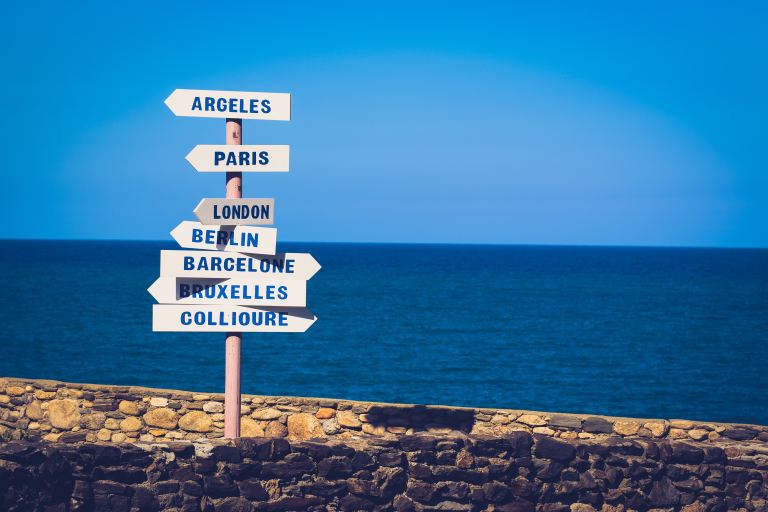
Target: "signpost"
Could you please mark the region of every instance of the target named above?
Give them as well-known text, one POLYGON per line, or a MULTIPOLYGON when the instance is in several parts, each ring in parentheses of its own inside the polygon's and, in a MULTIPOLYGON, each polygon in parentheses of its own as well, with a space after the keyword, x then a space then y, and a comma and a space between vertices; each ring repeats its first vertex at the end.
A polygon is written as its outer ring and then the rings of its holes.
POLYGON ((219 118, 224 118, 238 123, 243 119, 276 120, 289 121, 291 116, 290 101, 290 94, 278 93, 197 90, 176 89, 164 102, 176 116, 219 118))
POLYGON ((202 200, 193 211, 201 224, 212 225, 272 225, 274 217, 274 199, 211 199, 207 198, 202 200))
POLYGON ((255 280, 242 277, 231 278, 167 277, 160 276, 147 291, 161 304, 225 304, 257 306, 306 307, 306 281, 294 279, 275 279, 255 280))
POLYGON ((224 436, 231 439, 240 436, 240 360, 242 332, 305 332, 317 319, 306 307, 306 283, 321 267, 309 253, 276 253, 277 229, 248 225, 272 225, 274 220, 274 199, 242 199, 242 172, 287 172, 289 168, 289 145, 242 146, 242 119, 273 120, 290 120, 290 94, 176 89, 164 102, 177 116, 226 118, 226 145, 197 145, 186 157, 198 172, 226 172, 225 199, 204 198, 193 211, 200 222, 183 221, 170 233, 182 248, 203 250, 162 250, 160 276, 148 290, 159 303, 153 306, 153 331, 226 332, 225 361, 225 417, 224 436))
POLYGON ((256 278, 263 276, 271 280, 279 278, 309 280, 321 267, 310 254, 302 253, 279 253, 271 256, 215 251, 161 250, 160 277, 175 277, 179 276, 196 277, 230 278, 241 276, 252 276, 256 278))
POLYGON ((220 145, 197 145, 186 157, 187 161, 199 172, 224 172, 228 171, 251 172, 289 172, 289 145, 244 145, 232 150, 232 146, 220 145))
MULTIPOLYGON (((239 332, 305 332, 317 319, 310 311, 304 308, 274 308, 216 305, 169 305, 155 304, 153 308, 153 330, 157 332, 167 331, 182 332, 227 332, 227 337, 240 336, 239 332), (239 334, 232 334, 232 330, 237 330, 239 334)), ((225 396, 225 422, 226 420, 226 394, 225 396)))
POLYGON ((189 249, 200 249, 263 254, 275 254, 277 230, 273 228, 238 226, 205 225, 192 221, 183 221, 169 233, 181 247, 189 249))

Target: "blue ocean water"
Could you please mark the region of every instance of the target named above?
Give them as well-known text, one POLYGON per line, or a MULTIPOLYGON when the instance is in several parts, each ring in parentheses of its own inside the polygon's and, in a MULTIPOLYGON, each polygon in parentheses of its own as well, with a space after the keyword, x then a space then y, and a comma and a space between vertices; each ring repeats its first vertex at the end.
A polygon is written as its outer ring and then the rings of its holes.
MULTIPOLYGON (((338 244, 285 243, 280 250, 312 253, 324 268, 309 282, 309 305, 320 320, 305 334, 245 334, 243 347, 242 392, 399 402, 498 407, 645 417, 684 418, 768 424, 768 250, 573 247, 338 244)), ((159 274, 159 250, 174 247, 171 242, 11 241, 0 241, 0 320, 0 375, 208 391, 223 391, 224 334, 152 333, 151 326, 152 297, 145 290, 159 274)))

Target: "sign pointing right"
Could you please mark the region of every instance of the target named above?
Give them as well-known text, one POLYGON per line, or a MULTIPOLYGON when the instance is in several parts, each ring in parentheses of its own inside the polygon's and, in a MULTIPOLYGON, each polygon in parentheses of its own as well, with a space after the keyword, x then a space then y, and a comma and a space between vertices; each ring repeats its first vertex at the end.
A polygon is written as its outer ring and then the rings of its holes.
POLYGON ((161 250, 160 273, 161 277, 200 277, 225 278, 247 276, 263 276, 276 279, 295 280, 309 280, 322 268, 310 253, 279 253, 272 256, 215 251, 173 250, 161 250))

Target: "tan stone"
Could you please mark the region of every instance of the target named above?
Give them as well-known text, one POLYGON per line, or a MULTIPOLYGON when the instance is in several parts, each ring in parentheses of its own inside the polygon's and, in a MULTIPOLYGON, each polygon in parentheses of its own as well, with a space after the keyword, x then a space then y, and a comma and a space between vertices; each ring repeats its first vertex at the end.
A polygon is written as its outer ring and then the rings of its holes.
POLYGON ((720 434, 715 431, 708 433, 708 439, 712 441, 719 439, 721 437, 720 434))
POLYGON ((195 401, 203 401, 210 400, 211 396, 206 394, 193 394, 191 398, 195 401))
POLYGON ((166 407, 168 404, 168 399, 163 397, 151 397, 149 402, 151 406, 156 407, 166 407))
POLYGON ((264 437, 265 432, 263 428, 257 422, 250 418, 246 417, 241 417, 240 424, 240 437, 264 437))
POLYGON ((697 441, 701 441, 707 438, 709 433, 707 430, 699 429, 693 429, 689 431, 688 432, 688 436, 697 441))
POLYGON ((178 420, 178 414, 174 411, 164 407, 153 409, 143 415, 144 420, 147 425, 157 427, 168 429, 173 429, 177 426, 178 420))
POLYGON ((625 436, 636 435, 641 427, 640 423, 632 421, 627 421, 617 420, 613 425, 613 431, 618 434, 625 436))
POLYGON ((579 439, 591 439, 595 438, 595 435, 591 433, 585 432, 580 432, 577 434, 579 439))
POLYGON ((42 400, 48 400, 52 399, 56 397, 56 393, 55 391, 51 391, 37 390, 34 395, 37 399, 42 400))
POLYGON ((113 418, 108 418, 105 420, 104 427, 107 429, 113 430, 117 430, 120 428, 120 424, 118 420, 113 418))
POLYGON ((154 428, 156 429, 149 429, 148 432, 152 435, 156 437, 159 437, 164 435, 168 433, 168 430, 164 429, 160 429, 154 428))
POLYGON ((559 437, 563 439, 571 440, 576 439, 578 438, 578 434, 576 432, 568 431, 564 431, 560 433, 559 437))
POLYGON ((8 386, 6 389, 6 393, 11 396, 21 396, 21 395, 25 394, 25 390, 23 387, 17 386, 8 386))
POLYGON ((596 512, 595 508, 588 504, 578 503, 574 503, 570 505, 570 511, 573 512, 596 512))
POLYGON ((688 435, 686 431, 682 429, 674 428, 670 428, 668 434, 669 438, 678 440, 679 439, 684 439, 688 438, 688 435))
POLYGON ((506 425, 505 424, 510 424, 510 420, 509 417, 505 415, 498 414, 494 416, 490 420, 492 424, 506 425))
POLYGON ((124 414, 128 415, 137 416, 139 413, 139 406, 135 402, 123 400, 119 403, 118 410, 124 414))
POLYGON ((222 413, 216 413, 210 415, 213 421, 224 421, 225 419, 225 415, 222 413))
POLYGON ((126 434, 125 434, 121 432, 116 432, 118 433, 114 433, 111 437, 111 441, 114 443, 120 443, 124 442, 127 438, 126 434))
POLYGON ((6 395, 0 395, 0 404, 8 404, 10 401, 10 397, 6 395))
POLYGON ((375 435, 380 436, 386 434, 386 427, 383 425, 378 425, 374 426, 373 424, 369 423, 362 423, 362 432, 371 435, 375 435))
POLYGON ((178 424, 181 429, 192 432, 209 432, 213 423, 211 417, 204 412, 197 410, 186 413, 179 421, 178 424))
POLYGON ((298 413, 289 416, 287 423, 288 437, 299 440, 304 440, 316 437, 323 437, 324 433, 322 426, 317 418, 313 415, 306 413, 298 413))
POLYGON ((670 427, 678 429, 688 430, 694 427, 694 423, 690 421, 686 420, 671 420, 669 423, 670 427))
POLYGON ((472 454, 465 449, 458 452, 456 459, 456 466, 460 468, 465 469, 471 468, 474 463, 474 458, 472 454))
POLYGON ((43 440, 50 442, 57 442, 59 438, 61 435, 61 433, 50 433, 43 436, 43 440))
POLYGON ((336 412, 335 409, 329 408, 319 408, 315 415, 318 419, 329 419, 335 416, 336 412))
POLYGON ((40 427, 40 423, 35 421, 31 422, 30 422, 28 426, 28 429, 34 430, 38 430, 40 427))
POLYGON ((101 441, 111 441, 112 431, 109 430, 105 428, 101 429, 97 432, 97 439, 101 441))
POLYGON ((356 429, 361 427, 361 423, 356 413, 355 413, 350 410, 346 410, 342 411, 337 411, 336 418, 340 426, 348 428, 352 428, 356 429))
POLYGON ((208 402, 203 405, 203 411, 210 413, 222 413, 224 410, 224 404, 217 402, 208 402))
POLYGON ((139 441, 143 442, 148 443, 154 442, 154 436, 151 436, 153 435, 146 433, 148 434, 143 434, 139 436, 139 441))
POLYGON ((27 407, 25 413, 27 417, 33 420, 38 420, 42 419, 43 415, 43 411, 41 406, 41 402, 34 400, 27 407))
POLYGON ((251 417, 256 420, 261 420, 265 421, 274 420, 280 418, 284 413, 278 410, 271 408, 266 408, 264 409, 259 409, 255 411, 251 414, 251 417))
POLYGON ((523 424, 531 426, 543 426, 547 424, 544 419, 537 415, 529 414, 524 414, 519 417, 516 421, 523 424))
POLYGON ((401 426, 388 426, 385 431, 395 434, 399 435, 404 434, 409 430, 405 427, 401 426))
POLYGON ((71 429, 79 423, 80 419, 80 414, 77 401, 72 399, 61 399, 59 400, 54 400, 49 403, 48 412, 49 421, 53 427, 65 430, 71 429))
POLYGON ((86 428, 90 430, 97 430, 103 427, 105 423, 106 419, 106 414, 99 412, 88 414, 82 416, 81 421, 81 425, 86 428))
POLYGON ((66 395, 67 396, 73 398, 79 399, 83 397, 83 392, 82 390, 74 389, 65 389, 64 391, 66 395))
POLYGON ((266 437, 285 437, 288 435, 288 431, 287 427, 283 424, 276 421, 271 421, 265 429, 265 433, 266 437))
POLYGON ((663 437, 667 430, 667 424, 664 422, 658 421, 660 422, 648 422, 643 425, 647 430, 649 430, 654 437, 663 437))
POLYGON ((130 416, 120 422, 120 429, 124 432, 135 432, 140 430, 143 425, 140 419, 136 417, 130 416))
POLYGON ((534 434, 541 434, 545 435, 552 436, 556 433, 555 432, 554 430, 548 427, 534 427, 532 430, 534 434))

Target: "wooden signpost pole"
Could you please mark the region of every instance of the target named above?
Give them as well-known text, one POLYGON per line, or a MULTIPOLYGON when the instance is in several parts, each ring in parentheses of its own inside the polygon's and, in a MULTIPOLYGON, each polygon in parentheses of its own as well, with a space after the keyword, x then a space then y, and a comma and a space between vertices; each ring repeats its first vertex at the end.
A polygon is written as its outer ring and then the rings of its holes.
MULTIPOLYGON (((224 438, 233 439, 240 436, 240 420, 241 398, 240 390, 241 380, 241 333, 229 332, 226 336, 225 377, 225 417, 224 438)), ((242 145, 242 119, 226 119, 226 145, 242 145)), ((242 172, 226 172, 226 198, 242 198, 242 172)))

